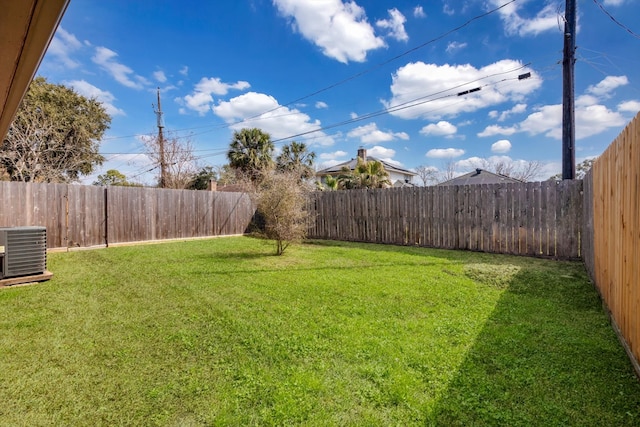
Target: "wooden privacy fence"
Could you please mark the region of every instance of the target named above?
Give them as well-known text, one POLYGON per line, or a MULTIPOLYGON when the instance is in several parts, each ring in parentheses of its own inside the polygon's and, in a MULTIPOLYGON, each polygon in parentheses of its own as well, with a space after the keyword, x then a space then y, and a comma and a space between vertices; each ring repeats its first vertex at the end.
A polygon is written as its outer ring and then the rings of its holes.
POLYGON ((640 343, 640 113, 635 118, 597 160, 585 180, 585 246, 584 261, 586 267, 609 310, 613 323, 631 358, 640 376, 640 343))
POLYGON ((452 249, 464 249, 488 252, 571 259, 580 257, 580 240, 583 205, 581 180, 556 182, 404 188, 323 192, 314 193, 310 198, 309 209, 315 220, 309 232, 310 237, 315 238, 423 246, 452 249))
POLYGON ((84 186, 77 185, 0 182, 0 227, 31 225, 47 226, 47 248, 86 247, 118 243, 240 234, 245 233, 255 213, 255 207, 246 194, 236 193, 157 189, 153 188, 84 186))

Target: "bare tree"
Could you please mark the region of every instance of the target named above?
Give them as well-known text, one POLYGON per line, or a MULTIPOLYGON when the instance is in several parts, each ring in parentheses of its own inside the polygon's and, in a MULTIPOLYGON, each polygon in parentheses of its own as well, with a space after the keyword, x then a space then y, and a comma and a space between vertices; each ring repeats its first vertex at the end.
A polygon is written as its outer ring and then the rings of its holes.
POLYGON ((438 177, 438 183, 447 181, 452 179, 456 177, 457 173, 457 163, 452 159, 446 162, 444 169, 440 173, 438 177))
MULTIPOLYGON (((182 138, 170 133, 164 139, 164 162, 166 169, 166 180, 165 184, 166 188, 179 189, 183 189, 188 187, 197 173, 198 169, 193 145, 190 137, 182 138)), ((147 153, 153 164, 158 165, 158 170, 162 161, 157 138, 150 138, 145 141, 147 153)))
POLYGON ((438 169, 432 166, 420 165, 415 168, 415 171, 418 175, 421 180, 422 180, 423 186, 427 186, 432 184, 438 182, 438 169))
POLYGON ((506 158, 507 159, 491 160, 486 160, 486 166, 483 168, 498 174, 506 176, 523 181, 529 181, 536 178, 542 170, 543 165, 541 162, 534 160, 527 161, 523 160, 513 160, 506 158))

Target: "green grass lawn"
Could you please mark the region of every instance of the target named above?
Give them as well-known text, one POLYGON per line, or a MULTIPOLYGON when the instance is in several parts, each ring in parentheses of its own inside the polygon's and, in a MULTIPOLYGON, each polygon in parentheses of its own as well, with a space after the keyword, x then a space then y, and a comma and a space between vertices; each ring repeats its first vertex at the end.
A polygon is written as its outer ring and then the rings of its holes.
POLYGON ((473 253, 323 241, 292 247, 281 257, 273 256, 273 244, 244 237, 49 254, 49 269, 56 275, 50 282, 0 291, 0 424, 13 426, 62 425, 185 425, 338 425, 583 426, 640 426, 640 387, 581 264, 473 253))

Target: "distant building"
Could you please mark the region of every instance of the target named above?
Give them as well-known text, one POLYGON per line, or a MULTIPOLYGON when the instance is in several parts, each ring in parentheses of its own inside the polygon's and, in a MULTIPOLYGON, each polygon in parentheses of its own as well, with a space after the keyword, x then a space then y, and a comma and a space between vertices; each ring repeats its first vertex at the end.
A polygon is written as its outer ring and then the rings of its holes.
POLYGON ((477 168, 475 171, 465 174, 436 185, 441 186, 464 185, 483 184, 517 183, 524 182, 507 176, 494 173, 483 169, 477 168))
POLYGON ((353 171, 357 164, 357 159, 360 158, 365 161, 377 161, 383 164, 384 168, 389 174, 389 180, 394 187, 412 185, 413 178, 418 175, 413 172, 393 165, 389 163, 371 156, 368 157, 366 149, 360 148, 357 153, 357 157, 347 161, 316 172, 316 179, 325 184, 327 176, 338 177, 342 172, 342 168, 346 167, 353 171))

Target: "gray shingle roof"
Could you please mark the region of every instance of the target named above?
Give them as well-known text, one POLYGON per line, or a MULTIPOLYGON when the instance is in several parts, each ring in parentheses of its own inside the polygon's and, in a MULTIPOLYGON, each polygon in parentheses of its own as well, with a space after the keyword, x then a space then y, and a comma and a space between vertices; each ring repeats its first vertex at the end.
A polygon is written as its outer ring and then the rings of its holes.
POLYGON ((481 169, 477 169, 474 171, 466 174, 438 184, 439 186, 454 185, 492 184, 509 183, 517 183, 524 182, 504 175, 497 174, 481 169))

